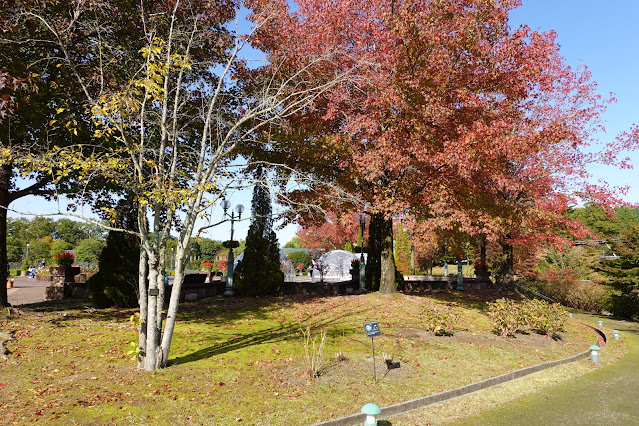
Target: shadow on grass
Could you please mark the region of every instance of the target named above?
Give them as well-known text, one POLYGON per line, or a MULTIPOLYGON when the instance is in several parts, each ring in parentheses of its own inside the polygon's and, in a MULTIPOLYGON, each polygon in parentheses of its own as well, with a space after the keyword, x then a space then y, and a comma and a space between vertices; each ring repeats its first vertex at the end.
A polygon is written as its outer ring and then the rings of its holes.
POLYGON ((522 298, 516 292, 508 292, 497 289, 486 289, 484 290, 467 291, 447 290, 432 290, 420 293, 405 293, 419 297, 427 297, 452 306, 458 306, 465 309, 475 310, 484 313, 488 312, 487 303, 492 302, 501 298, 510 298, 518 300, 522 298))
MULTIPOLYGON (((302 333, 301 324, 308 324, 314 317, 309 314, 304 318, 300 318, 300 322, 296 324, 283 324, 257 331, 252 331, 233 338, 223 343, 209 346, 184 356, 180 356, 169 360, 168 365, 178 365, 198 361, 233 351, 267 343, 273 343, 301 337, 302 333)), ((263 309, 267 311, 275 310, 301 301, 299 300, 280 300, 275 304, 262 306, 265 302, 263 298, 257 301, 250 299, 242 303, 232 303, 237 310, 231 311, 225 310, 225 314, 212 321, 203 321, 208 324, 231 322, 241 319, 249 318, 254 319, 269 319, 263 309)), ((350 311, 331 316, 320 321, 313 322, 313 329, 327 328, 348 316, 363 312, 362 310, 357 312, 350 311)), ((335 329, 326 334, 330 337, 340 337, 340 331, 335 329)), ((334 307, 336 313, 340 311, 340 305, 334 307)))

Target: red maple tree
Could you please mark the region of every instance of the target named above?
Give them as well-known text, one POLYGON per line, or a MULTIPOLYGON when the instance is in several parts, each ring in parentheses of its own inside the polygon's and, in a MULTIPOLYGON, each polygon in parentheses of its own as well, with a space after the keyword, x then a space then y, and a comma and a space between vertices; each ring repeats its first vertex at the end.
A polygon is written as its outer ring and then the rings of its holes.
MULTIPOLYGON (((316 77, 347 69, 358 76, 317 100, 314 110, 302 112, 287 135, 269 135, 287 141, 293 138, 309 141, 286 153, 292 161, 312 164, 312 171, 360 198, 377 224, 392 222, 392 216, 409 214, 432 229, 454 229, 472 235, 485 235, 503 242, 505 250, 523 236, 551 238, 562 224, 578 229, 565 221, 563 213, 578 197, 606 203, 614 202, 614 192, 588 183, 587 165, 599 161, 610 163, 623 145, 636 145, 636 132, 596 154, 590 153, 589 140, 599 128, 598 118, 607 104, 596 92, 587 69, 570 69, 560 55, 553 31, 544 33, 524 27, 510 28, 508 18, 510 11, 520 5, 520 1, 447 0, 435 2, 373 0, 369 2, 300 0, 296 12, 288 11, 286 2, 253 1, 255 13, 273 17, 270 24, 255 33, 256 44, 267 52, 272 63, 297 65, 310 56, 330 51, 339 59, 317 71, 316 77)), ((378 237, 382 292, 392 292, 395 288, 392 254, 392 226, 380 225, 378 237)), ((322 203, 330 191, 308 189, 296 195, 322 203)))

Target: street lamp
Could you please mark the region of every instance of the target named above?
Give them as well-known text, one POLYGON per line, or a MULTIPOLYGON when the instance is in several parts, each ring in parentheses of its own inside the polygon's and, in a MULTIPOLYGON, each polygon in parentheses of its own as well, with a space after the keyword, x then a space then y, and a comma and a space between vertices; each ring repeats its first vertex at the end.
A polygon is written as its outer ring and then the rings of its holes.
POLYGON ((174 270, 175 268, 174 248, 171 248, 171 260, 170 264, 171 266, 171 270, 174 270))
POLYGON ((31 244, 27 243, 26 248, 27 248, 26 251, 26 255, 25 260, 27 260, 28 262, 29 256, 29 249, 30 245, 31 244))
MULTIPOLYGON (((231 218, 231 235, 230 240, 224 242, 224 247, 229 249, 227 264, 227 281, 224 296, 234 296, 233 285, 234 260, 233 249, 239 246, 239 242, 234 240, 233 241, 234 231, 235 212, 233 210, 229 216, 228 211, 231 205, 230 201, 224 199, 222 202, 222 206, 224 210, 223 216, 231 218)), ((244 205, 238 204, 235 209, 237 213, 237 220, 241 220, 241 215, 244 210, 244 205)))
POLYGON ((364 262, 363 239, 364 231, 366 223, 366 215, 362 213, 358 213, 358 218, 360 226, 360 231, 358 244, 360 248, 359 281, 359 291, 364 293, 365 289, 365 266, 364 262))

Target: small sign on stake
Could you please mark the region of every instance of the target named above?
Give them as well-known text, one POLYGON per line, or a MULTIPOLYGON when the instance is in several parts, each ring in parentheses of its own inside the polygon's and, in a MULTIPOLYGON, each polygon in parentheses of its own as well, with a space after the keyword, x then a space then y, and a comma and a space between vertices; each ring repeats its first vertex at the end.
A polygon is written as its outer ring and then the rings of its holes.
POLYGON ((374 381, 376 382, 375 354, 374 347, 374 337, 381 336, 381 331, 377 321, 371 321, 366 323, 365 321, 364 326, 367 337, 371 338, 372 349, 373 359, 373 363, 374 381))
POLYGON ((372 322, 368 322, 364 323, 364 327, 367 335, 367 337, 376 337, 381 335, 381 331, 377 321, 370 321, 372 322))

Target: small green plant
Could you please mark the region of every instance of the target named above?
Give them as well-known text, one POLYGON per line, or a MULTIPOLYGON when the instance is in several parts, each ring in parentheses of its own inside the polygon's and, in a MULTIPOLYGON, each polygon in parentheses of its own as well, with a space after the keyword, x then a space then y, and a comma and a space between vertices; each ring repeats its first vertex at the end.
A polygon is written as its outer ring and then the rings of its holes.
POLYGON ((323 351, 325 343, 326 334, 327 334, 325 329, 320 332, 320 341, 318 345, 316 342, 318 337, 312 335, 310 326, 307 326, 306 330, 302 329, 304 350, 304 360, 305 370, 309 376, 315 378, 320 376, 323 368, 323 351))
POLYGON ((451 310, 437 306, 424 308, 424 321, 426 330, 433 332, 438 336, 451 336, 453 331, 455 328, 459 319, 459 315, 451 310))
POLYGON ((140 348, 136 342, 131 341, 130 343, 129 341, 129 346, 131 346, 131 349, 125 354, 129 355, 132 355, 131 360, 134 361, 137 359, 140 352, 140 348))

